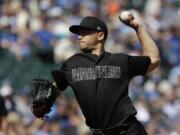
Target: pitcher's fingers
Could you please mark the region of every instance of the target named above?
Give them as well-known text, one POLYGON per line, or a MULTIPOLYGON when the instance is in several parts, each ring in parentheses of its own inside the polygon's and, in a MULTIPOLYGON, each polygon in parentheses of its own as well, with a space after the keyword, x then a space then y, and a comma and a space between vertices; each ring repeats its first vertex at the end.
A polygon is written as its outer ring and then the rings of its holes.
POLYGON ((133 13, 130 13, 128 16, 128 17, 130 21, 134 20, 134 16, 133 13))

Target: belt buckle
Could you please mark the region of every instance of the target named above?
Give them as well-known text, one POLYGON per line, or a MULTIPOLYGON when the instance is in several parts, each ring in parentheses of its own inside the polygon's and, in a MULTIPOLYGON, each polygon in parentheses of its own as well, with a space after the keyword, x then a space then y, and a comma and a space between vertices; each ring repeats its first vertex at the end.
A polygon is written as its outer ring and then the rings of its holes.
POLYGON ((103 131, 99 129, 92 129, 90 130, 94 133, 92 134, 100 135, 104 135, 103 131))

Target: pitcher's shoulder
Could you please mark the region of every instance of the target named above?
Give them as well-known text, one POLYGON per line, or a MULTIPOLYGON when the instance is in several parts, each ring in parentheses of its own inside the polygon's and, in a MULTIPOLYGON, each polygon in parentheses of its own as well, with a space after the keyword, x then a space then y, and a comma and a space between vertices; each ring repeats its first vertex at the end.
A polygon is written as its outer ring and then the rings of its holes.
POLYGON ((128 58, 129 55, 125 53, 112 53, 111 56, 116 58, 120 58, 120 59, 124 58, 124 59, 128 58))
POLYGON ((70 62, 79 58, 80 58, 82 53, 77 53, 67 59, 66 62, 70 62))

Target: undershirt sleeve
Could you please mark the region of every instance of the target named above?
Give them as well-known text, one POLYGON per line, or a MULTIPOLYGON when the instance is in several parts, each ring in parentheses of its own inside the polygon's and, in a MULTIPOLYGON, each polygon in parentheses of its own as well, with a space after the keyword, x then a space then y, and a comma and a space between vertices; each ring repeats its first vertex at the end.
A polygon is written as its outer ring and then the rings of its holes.
POLYGON ((0 96, 0 117, 3 117, 7 115, 7 111, 5 105, 5 103, 3 97, 0 96))

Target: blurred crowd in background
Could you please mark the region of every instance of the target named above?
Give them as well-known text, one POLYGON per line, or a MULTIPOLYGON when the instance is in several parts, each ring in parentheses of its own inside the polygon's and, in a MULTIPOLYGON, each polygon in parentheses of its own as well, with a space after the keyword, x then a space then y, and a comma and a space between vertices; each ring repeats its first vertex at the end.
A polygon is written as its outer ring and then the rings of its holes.
MULTIPOLYGON (((106 22, 109 30, 109 35, 106 44, 106 50, 113 53, 120 52, 126 53, 130 55, 140 55, 142 51, 136 35, 134 31, 121 23, 118 17, 121 11, 126 10, 131 10, 137 17, 141 19, 152 38, 157 44, 160 51, 161 59, 161 63, 160 67, 145 77, 138 76, 131 81, 130 86, 130 95, 137 110, 137 117, 144 125, 149 135, 180 135, 180 0, 0 0, 0 77, 0 94, 4 99, 6 108, 8 112, 7 117, 7 130, 10 135, 89 135, 89 131, 82 114, 70 88, 65 91, 61 99, 58 99, 54 105, 50 114, 42 120, 36 119, 31 112, 31 98, 30 94, 31 88, 30 82, 34 76, 41 78, 47 75, 46 79, 50 79, 50 70, 55 67, 59 68, 62 62, 79 51, 77 44, 77 36, 69 33, 69 26, 73 24, 79 24, 83 16, 98 16, 106 22), (17 87, 18 82, 21 82, 25 85, 17 87), (25 76, 29 82, 22 78, 25 76), (46 72, 43 70, 49 70, 46 72)), ((1 112, 0 121, 1 123, 1 117, 6 117, 1 112)))

